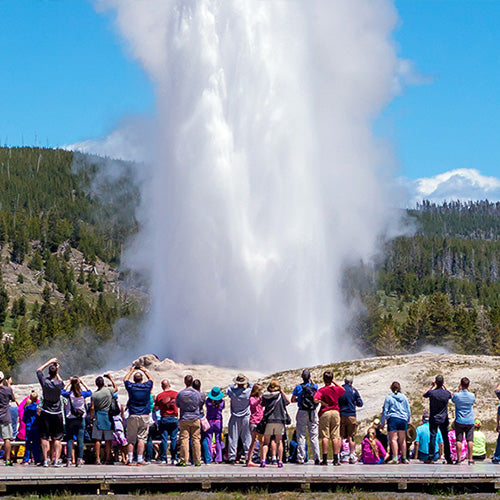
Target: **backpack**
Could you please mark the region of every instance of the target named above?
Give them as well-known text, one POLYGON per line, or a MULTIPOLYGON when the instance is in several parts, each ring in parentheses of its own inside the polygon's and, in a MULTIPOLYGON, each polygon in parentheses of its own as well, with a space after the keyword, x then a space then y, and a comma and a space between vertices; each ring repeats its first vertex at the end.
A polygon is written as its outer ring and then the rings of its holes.
POLYGON ((306 383, 301 384, 302 389, 301 404, 301 410, 305 410, 310 412, 316 409, 317 405, 314 401, 314 397, 317 391, 317 389, 310 383, 306 383))

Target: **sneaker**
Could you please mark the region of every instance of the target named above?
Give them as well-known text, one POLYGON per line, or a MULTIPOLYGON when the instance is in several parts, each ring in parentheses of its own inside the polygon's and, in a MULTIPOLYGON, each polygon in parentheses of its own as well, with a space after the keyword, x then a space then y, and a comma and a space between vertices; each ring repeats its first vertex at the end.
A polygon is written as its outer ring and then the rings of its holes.
POLYGON ((171 465, 175 465, 173 466, 177 465, 178 461, 177 459, 172 459, 171 461, 171 465))
POLYGON ((403 457, 402 460, 402 464, 408 464, 410 463, 408 459, 405 457, 403 457))
POLYGON ((201 462, 197 462, 193 465, 196 467, 200 467, 202 465, 201 462))
POLYGON ((277 462, 276 458, 272 458, 271 465, 276 465, 277 463, 277 462))
POLYGON ((101 460, 96 460, 95 463, 95 465, 99 465, 98 466, 102 465, 102 464, 101 460))
POLYGON ((58 468, 62 467, 62 463, 61 460, 58 460, 54 462, 53 467, 58 468))
POLYGON ((490 461, 494 464, 500 464, 500 460, 494 458, 490 461))
POLYGON ((464 462, 465 459, 457 459, 454 463, 455 465, 459 465, 464 462))
POLYGON ((43 467, 46 468, 50 467, 49 466, 49 465, 48 461, 44 461, 43 463, 43 467))
POLYGON ((72 464, 71 461, 67 461, 66 463, 66 467, 71 467, 72 464))
POLYGON ((468 460, 468 465, 474 465, 475 463, 475 461, 473 460, 468 460))
POLYGON ((76 467, 80 467, 84 464, 84 460, 82 459, 78 459, 76 465, 76 467))
POLYGON ((133 466, 133 462, 128 460, 127 459, 126 465, 129 466, 133 466))
POLYGON ((399 461, 397 457, 392 458, 389 462, 386 462, 390 465, 400 464, 399 463, 399 461))
POLYGON ((184 467, 188 465, 184 462, 183 461, 179 461, 176 465, 176 466, 180 467, 184 467))
POLYGON ((13 466, 13 465, 12 461, 8 460, 5 461, 5 466, 13 466))
POLYGON ((336 459, 338 460, 334 460, 333 463, 334 466, 341 466, 341 464, 340 460, 336 459))
POLYGON ((434 462, 434 460, 430 459, 428 459, 424 461, 424 464, 433 464, 434 462))
POLYGON ((283 468, 283 463, 280 461, 278 461, 277 466, 279 468, 283 468))
POLYGON ((260 463, 260 467, 263 468, 267 467, 266 466, 266 462, 265 461, 261 461, 260 463))
POLYGON ((320 464, 320 465, 325 466, 329 465, 328 464, 327 460, 323 460, 320 464))
POLYGON ((349 460, 349 464, 356 464, 358 460, 357 459, 357 458, 350 457, 349 460))

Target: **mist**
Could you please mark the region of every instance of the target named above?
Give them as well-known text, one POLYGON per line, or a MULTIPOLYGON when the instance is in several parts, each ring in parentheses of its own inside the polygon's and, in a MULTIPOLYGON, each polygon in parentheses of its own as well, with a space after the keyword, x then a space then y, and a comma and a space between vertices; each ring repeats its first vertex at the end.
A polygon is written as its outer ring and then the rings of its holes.
MULTIPOLYGON (((178 0, 139 2, 135 0, 96 0, 96 9, 112 18, 131 57, 138 60, 157 87, 156 117, 152 120, 138 215, 140 231, 123 255, 123 264, 150 277, 151 306, 143 327, 144 341, 140 349, 183 362, 197 362, 271 369, 307 365, 356 357, 355 345, 346 332, 353 313, 345 304, 341 284, 344 267, 360 261, 368 262, 378 253, 383 236, 398 227, 393 161, 387 147, 375 139, 372 130, 377 115, 399 90, 398 73, 401 67, 391 37, 398 16, 389 0, 217 0, 178 0)), ((136 153, 140 140, 128 147, 136 153)))

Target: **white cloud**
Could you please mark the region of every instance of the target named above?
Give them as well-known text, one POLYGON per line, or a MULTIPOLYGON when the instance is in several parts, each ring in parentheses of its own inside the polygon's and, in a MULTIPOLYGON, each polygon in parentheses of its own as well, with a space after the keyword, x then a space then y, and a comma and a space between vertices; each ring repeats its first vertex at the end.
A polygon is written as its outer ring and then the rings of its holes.
POLYGON ((478 169, 466 169, 464 168, 451 170, 432 177, 425 177, 412 181, 406 181, 405 183, 409 184, 411 195, 410 205, 414 205, 415 203, 424 199, 437 203, 444 201, 459 200, 482 200, 487 199, 491 201, 500 201, 500 178, 482 175, 478 169))

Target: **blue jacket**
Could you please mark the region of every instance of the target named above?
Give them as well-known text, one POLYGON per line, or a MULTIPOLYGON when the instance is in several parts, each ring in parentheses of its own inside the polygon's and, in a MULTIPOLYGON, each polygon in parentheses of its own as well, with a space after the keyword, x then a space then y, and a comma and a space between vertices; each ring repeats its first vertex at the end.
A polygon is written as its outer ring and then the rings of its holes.
POLYGON ((386 398, 384 404, 383 411, 381 419, 381 424, 384 425, 386 421, 390 418, 398 418, 409 422, 411 418, 411 412, 408 400, 406 396, 402 393, 390 393, 386 398))
POLYGON ((357 389, 353 388, 351 384, 344 384, 343 387, 345 391, 344 395, 339 398, 338 402, 339 406, 339 410, 340 416, 356 416, 356 407, 363 407, 363 402, 357 389))

